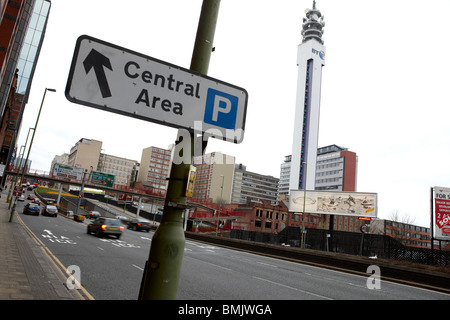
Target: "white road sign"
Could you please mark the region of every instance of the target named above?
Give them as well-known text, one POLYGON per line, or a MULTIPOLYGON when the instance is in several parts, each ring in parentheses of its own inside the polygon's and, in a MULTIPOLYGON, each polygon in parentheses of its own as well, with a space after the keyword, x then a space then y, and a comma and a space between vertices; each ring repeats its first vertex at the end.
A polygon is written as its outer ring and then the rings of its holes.
POLYGON ((55 163, 54 167, 53 168, 53 176, 60 178, 69 179, 82 180, 83 174, 83 168, 70 166, 70 165, 55 163))
POLYGON ((68 100, 72 102, 128 116, 177 128, 183 128, 237 143, 243 141, 248 95, 245 89, 206 76, 106 42, 85 35, 78 38, 66 87, 65 94, 68 100))

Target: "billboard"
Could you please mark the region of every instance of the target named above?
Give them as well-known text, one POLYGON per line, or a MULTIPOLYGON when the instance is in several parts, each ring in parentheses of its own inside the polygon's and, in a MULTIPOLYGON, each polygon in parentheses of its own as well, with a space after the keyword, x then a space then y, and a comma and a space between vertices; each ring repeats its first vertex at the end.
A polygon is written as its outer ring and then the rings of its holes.
POLYGON ((370 193, 330 191, 306 191, 306 198, 304 190, 291 190, 289 200, 289 211, 299 213, 306 212, 311 213, 326 214, 347 215, 352 216, 376 218, 377 216, 377 193, 370 193))
POLYGON ((434 187, 434 192, 432 192, 432 231, 434 231, 434 238, 444 240, 450 240, 450 188, 434 187))
POLYGON ((53 172, 52 173, 54 177, 65 179, 69 179, 82 180, 83 176, 83 168, 79 167, 74 167, 66 164, 62 164, 56 163, 53 168, 53 172))

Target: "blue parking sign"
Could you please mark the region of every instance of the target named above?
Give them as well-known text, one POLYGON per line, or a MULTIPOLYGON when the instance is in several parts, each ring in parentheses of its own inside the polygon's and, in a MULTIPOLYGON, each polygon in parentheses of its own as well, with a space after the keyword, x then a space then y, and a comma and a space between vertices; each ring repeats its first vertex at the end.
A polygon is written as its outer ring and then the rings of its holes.
POLYGON ((210 88, 209 87, 207 94, 206 104, 205 105, 204 122, 210 124, 227 129, 236 129, 236 124, 237 114, 239 98, 235 96, 210 88))

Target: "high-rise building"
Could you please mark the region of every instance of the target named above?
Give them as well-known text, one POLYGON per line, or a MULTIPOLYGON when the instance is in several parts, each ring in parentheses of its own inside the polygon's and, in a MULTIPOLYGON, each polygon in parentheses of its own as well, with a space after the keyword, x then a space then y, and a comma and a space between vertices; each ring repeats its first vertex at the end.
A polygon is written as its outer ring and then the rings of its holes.
POLYGON ((96 170, 98 165, 102 147, 102 142, 97 140, 91 139, 82 138, 71 148, 68 159, 68 165, 76 167, 80 167, 89 171, 91 167, 96 170))
POLYGON ((235 157, 218 152, 212 152, 212 153, 201 156, 194 157, 194 165, 196 168, 196 174, 195 185, 193 193, 193 198, 197 199, 210 200, 215 203, 231 203, 232 188, 234 176, 235 161, 235 157))
POLYGON ((297 94, 291 164, 289 189, 300 189, 315 190, 316 161, 318 144, 320 103, 322 72, 322 68, 325 64, 325 47, 322 39, 323 29, 325 25, 321 13, 316 7, 315 1, 313 1, 313 8, 306 11, 306 16, 303 20, 302 33, 303 39, 298 48, 298 54, 297 58, 298 72, 297 94))
POLYGON ((131 186, 135 182, 135 178, 137 169, 137 161, 121 157, 103 153, 100 153, 97 168, 93 169, 107 174, 114 175, 114 185, 131 186))
POLYGON ((266 200, 275 205, 277 201, 277 191, 279 179, 272 176, 259 174, 254 172, 247 171, 245 166, 241 164, 236 164, 235 167, 232 191, 232 196, 231 203, 246 203, 251 200, 257 201, 266 200))
POLYGON ((16 1, 1 1, 0 24, 0 114, 1 118, 0 125, 0 163, 8 165, 13 157, 13 153, 20 130, 24 108, 27 103, 33 77, 44 38, 51 5, 50 0, 18 0, 16 1))
POLYGON ((140 166, 137 181, 139 187, 142 183, 142 188, 149 189, 155 193, 160 193, 164 194, 167 192, 168 178, 170 173, 171 159, 171 150, 159 148, 153 146, 143 149, 142 152, 140 166))
MULTIPOLYGON (((348 150, 347 148, 343 148, 336 145, 330 145, 317 149, 317 159, 315 167, 316 174, 315 179, 315 188, 312 190, 323 190, 348 191, 352 192, 357 191, 357 178, 358 158, 356 153, 348 150)), ((291 154, 285 157, 284 163, 280 167, 280 178, 278 190, 278 199, 282 200, 285 196, 289 195, 289 183, 291 167, 291 154)))
MULTIPOLYGON (((132 186, 135 182, 136 173, 138 170, 139 163, 137 161, 113 155, 102 153, 102 141, 91 139, 82 138, 71 148, 70 152, 55 156, 51 165, 50 172, 53 172, 54 165, 57 163, 62 164, 67 164, 71 166, 78 167, 85 169, 89 175, 93 171, 98 171, 104 173, 109 174, 114 176, 114 184, 124 186, 132 186)), ((90 180, 90 175, 85 179, 90 180)))
POLYGON ((356 153, 349 151, 345 148, 340 147, 336 145, 331 145, 325 147, 319 148, 317 152, 316 179, 315 190, 351 191, 352 192, 356 191, 357 185, 357 157, 356 153))

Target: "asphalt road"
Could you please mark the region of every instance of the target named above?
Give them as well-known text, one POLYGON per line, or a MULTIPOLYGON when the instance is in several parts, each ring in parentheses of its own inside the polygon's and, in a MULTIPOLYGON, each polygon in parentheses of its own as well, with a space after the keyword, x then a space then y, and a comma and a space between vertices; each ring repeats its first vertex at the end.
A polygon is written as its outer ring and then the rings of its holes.
MULTIPOLYGON (((297 299, 308 300, 348 300, 361 299, 376 300, 415 299, 450 300, 450 295, 393 283, 381 280, 375 289, 369 289, 367 283, 376 283, 369 279, 372 273, 362 276, 353 275, 233 250, 192 241, 186 240, 185 249, 177 299, 184 300, 282 300, 297 299)), ((99 238, 86 232, 88 222, 79 223, 61 216, 56 217, 30 216, 22 214, 23 201, 18 203, 17 211, 24 222, 31 230, 60 261, 65 267, 76 266, 80 271, 78 275, 81 285, 97 300, 137 300, 144 266, 148 257, 153 233, 137 232, 126 229, 120 239, 110 238, 99 238)))

